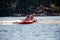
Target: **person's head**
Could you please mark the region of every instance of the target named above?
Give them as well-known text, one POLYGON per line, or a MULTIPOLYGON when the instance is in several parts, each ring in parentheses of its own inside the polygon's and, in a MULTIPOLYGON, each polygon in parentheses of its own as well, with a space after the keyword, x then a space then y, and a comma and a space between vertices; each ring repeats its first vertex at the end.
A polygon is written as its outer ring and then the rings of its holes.
POLYGON ((28 18, 31 16, 27 15, 27 19, 28 18))
POLYGON ((35 15, 34 13, 33 13, 30 18, 33 19, 35 15))
POLYGON ((35 13, 33 13, 32 16, 35 16, 35 13))

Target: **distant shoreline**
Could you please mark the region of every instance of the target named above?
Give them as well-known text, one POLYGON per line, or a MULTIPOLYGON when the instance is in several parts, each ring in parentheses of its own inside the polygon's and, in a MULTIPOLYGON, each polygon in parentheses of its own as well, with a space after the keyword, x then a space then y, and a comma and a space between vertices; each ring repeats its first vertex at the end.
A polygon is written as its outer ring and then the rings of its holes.
MULTIPOLYGON (((26 17, 26 16, 0 16, 0 17, 26 17)), ((35 17, 52 17, 52 16, 35 16, 35 17)), ((54 16, 53 17, 54 17, 54 16)))

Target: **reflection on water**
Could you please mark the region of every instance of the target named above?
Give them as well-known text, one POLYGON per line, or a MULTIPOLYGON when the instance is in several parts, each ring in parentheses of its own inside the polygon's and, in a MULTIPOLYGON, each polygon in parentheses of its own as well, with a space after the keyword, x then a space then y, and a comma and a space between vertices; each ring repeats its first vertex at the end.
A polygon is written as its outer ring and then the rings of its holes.
MULTIPOLYGON (((26 25, 20 24, 14 24, 12 25, 0 25, 0 40, 60 40, 60 35, 59 37, 60 33, 60 24, 24 24, 26 25)), ((37 16, 38 21, 40 21, 41 19, 41 21, 45 19, 47 19, 44 21, 49 20, 51 20, 54 21, 52 20, 59 21, 60 19, 59 20, 60 17, 53 17, 55 18, 51 17, 40 17, 38 18, 37 16)), ((8 18, 9 21, 10 19, 12 20, 16 20, 23 19, 19 17, 12 17, 10 18, 6 17, 5 18, 6 21, 7 19, 8 18), (15 19, 13 19, 13 18, 14 18, 15 19)), ((4 18, 0 18, 1 20, 0 21, 3 21, 4 18)))

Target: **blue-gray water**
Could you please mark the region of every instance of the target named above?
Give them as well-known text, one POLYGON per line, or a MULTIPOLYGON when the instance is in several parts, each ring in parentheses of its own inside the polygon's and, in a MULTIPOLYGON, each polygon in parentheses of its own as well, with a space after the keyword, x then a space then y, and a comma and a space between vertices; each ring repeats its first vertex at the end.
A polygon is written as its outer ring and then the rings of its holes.
MULTIPOLYGON (((26 25, 20 24, 17 24, 13 25, 0 25, 0 40, 60 40, 60 24, 24 24, 26 25)), ((59 21, 60 21, 60 16, 55 16, 53 17, 36 17, 38 21, 46 20, 59 21)), ((0 17, 0 21, 9 20, 17 20, 25 18, 23 17, 0 17)))

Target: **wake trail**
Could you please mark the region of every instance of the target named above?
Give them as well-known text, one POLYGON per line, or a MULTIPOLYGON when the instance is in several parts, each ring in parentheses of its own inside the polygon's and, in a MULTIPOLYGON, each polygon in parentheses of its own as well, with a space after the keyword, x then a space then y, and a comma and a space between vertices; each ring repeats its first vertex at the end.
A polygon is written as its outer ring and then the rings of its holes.
MULTIPOLYGON (((48 20, 46 21, 38 21, 32 24, 60 24, 60 21, 56 21, 48 20)), ((0 24, 4 25, 7 24, 5 25, 9 25, 12 24, 10 25, 15 24, 19 24, 14 22, 21 22, 23 20, 14 20, 6 21, 8 20, 4 21, 0 21, 0 24)))

